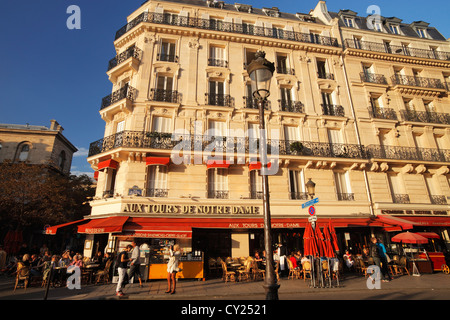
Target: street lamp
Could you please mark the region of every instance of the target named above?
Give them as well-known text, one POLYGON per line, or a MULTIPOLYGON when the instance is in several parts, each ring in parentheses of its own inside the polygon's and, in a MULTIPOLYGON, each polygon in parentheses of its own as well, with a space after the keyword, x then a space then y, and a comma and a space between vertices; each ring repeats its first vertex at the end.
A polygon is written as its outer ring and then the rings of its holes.
POLYGON ((273 253, 271 231, 271 226, 268 179, 267 170, 267 148, 265 127, 264 118, 264 107, 267 102, 267 98, 270 94, 270 82, 275 69, 274 64, 265 59, 265 52, 259 50, 255 55, 255 59, 248 65, 247 70, 251 80, 251 85, 253 96, 257 101, 259 110, 260 138, 260 155, 262 179, 264 226, 264 234, 266 257, 266 274, 264 287, 266 291, 266 300, 278 300, 278 288, 280 287, 276 279, 273 263, 273 253))
POLYGON ((315 194, 315 188, 316 184, 310 179, 312 178, 309 178, 308 182, 305 184, 307 189, 308 194, 311 198, 312 200, 315 194))

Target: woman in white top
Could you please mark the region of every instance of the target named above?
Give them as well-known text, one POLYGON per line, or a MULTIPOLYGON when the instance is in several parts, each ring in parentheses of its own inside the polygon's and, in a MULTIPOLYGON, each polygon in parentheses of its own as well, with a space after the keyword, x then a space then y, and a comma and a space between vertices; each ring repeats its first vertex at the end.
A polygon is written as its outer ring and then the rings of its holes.
POLYGON ((180 249, 178 244, 175 244, 174 246, 169 249, 169 260, 167 266, 167 270, 168 274, 167 278, 168 282, 168 289, 166 293, 174 294, 175 293, 176 283, 176 272, 178 272, 178 263, 181 253, 180 249), (172 288, 171 290, 172 286, 173 284, 173 290, 172 288))

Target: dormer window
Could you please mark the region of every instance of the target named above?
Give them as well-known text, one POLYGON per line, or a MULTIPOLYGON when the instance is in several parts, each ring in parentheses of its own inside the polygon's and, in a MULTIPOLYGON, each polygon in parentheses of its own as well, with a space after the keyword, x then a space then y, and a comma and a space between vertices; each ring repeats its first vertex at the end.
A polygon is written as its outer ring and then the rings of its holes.
POLYGON ((417 32, 420 38, 427 38, 427 34, 425 29, 417 29, 417 32))
POLYGON ((355 23, 353 18, 349 17, 344 17, 343 20, 344 18, 344 22, 346 26, 346 27, 353 28, 355 27, 355 23))
POLYGON ((391 25, 393 24, 389 25, 389 28, 392 33, 398 35, 400 34, 399 27, 398 25, 391 25))
POLYGON ((375 31, 382 32, 383 30, 382 24, 379 22, 374 22, 373 25, 375 31))
POLYGON ((267 16, 274 17, 280 17, 280 13, 278 8, 274 7, 270 8, 263 8, 262 10, 267 16))

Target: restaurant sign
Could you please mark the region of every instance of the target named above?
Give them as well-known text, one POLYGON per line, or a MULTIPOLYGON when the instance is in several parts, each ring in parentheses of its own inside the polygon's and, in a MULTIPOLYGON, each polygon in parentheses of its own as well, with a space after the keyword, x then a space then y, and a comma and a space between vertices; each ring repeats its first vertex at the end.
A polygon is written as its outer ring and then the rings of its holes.
POLYGON ((243 206, 221 205, 181 205, 159 204, 143 204, 135 203, 133 204, 125 204, 122 211, 126 213, 146 213, 169 214, 196 214, 219 215, 256 215, 260 214, 260 207, 256 206, 243 206))

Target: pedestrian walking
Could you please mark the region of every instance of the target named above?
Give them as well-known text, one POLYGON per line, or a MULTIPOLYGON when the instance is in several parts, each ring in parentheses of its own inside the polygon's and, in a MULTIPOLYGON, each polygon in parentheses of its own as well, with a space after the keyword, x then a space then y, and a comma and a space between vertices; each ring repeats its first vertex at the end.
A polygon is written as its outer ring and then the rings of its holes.
POLYGON ((119 254, 117 259, 118 265, 118 273, 119 277, 116 289, 116 295, 118 296, 122 296, 124 295, 122 291, 124 285, 124 281, 127 274, 128 264, 128 263, 131 259, 128 258, 128 252, 133 248, 131 245, 127 245, 119 254))
POLYGON ((134 240, 131 244, 132 248, 131 260, 130 267, 128 273, 128 279, 130 279, 134 277, 137 277, 139 281, 140 287, 142 287, 142 277, 140 271, 140 250, 135 241, 134 240))

